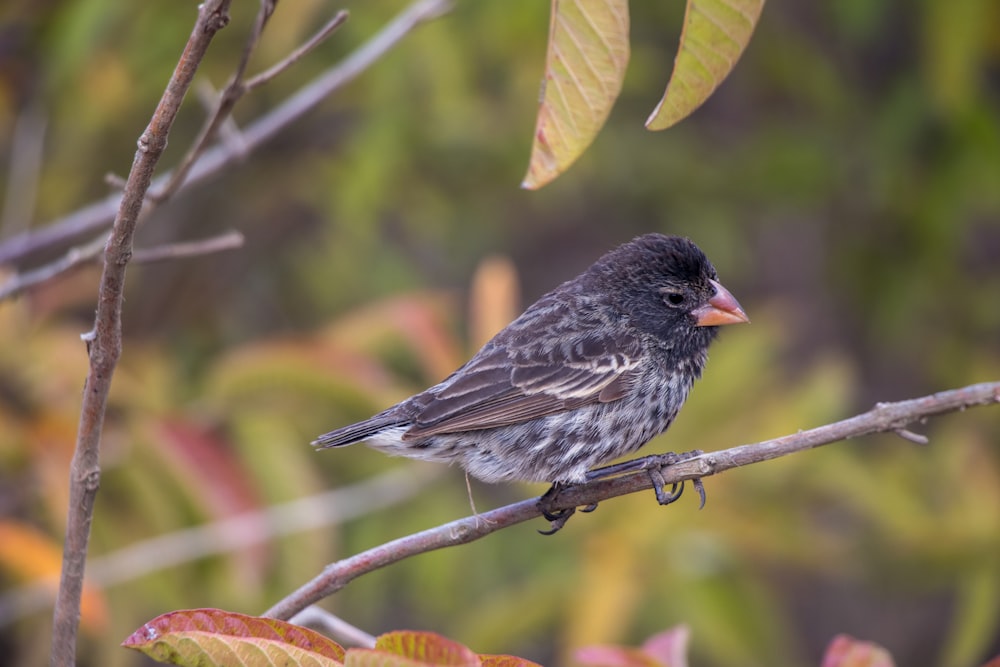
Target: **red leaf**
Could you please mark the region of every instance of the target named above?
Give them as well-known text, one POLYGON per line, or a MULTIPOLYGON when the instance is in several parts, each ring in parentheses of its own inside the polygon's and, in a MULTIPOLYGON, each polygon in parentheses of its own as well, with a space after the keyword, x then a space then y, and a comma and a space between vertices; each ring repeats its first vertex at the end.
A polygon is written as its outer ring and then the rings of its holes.
POLYGON ((313 630, 275 619, 255 617, 216 609, 196 609, 171 612, 157 617, 138 629, 123 642, 122 646, 140 651, 160 661, 170 661, 179 664, 254 664, 257 656, 287 656, 296 660, 295 664, 302 664, 302 657, 324 658, 316 664, 339 664, 344 661, 345 650, 336 643, 313 630))

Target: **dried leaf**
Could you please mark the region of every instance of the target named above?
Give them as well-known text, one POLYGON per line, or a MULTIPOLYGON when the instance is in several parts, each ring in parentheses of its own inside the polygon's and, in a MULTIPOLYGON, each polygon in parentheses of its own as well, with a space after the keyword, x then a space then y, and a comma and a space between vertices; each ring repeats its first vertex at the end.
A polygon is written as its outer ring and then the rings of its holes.
POLYGON ((731 72, 746 46, 757 23, 765 0, 688 0, 680 43, 672 74, 663 97, 646 122, 647 130, 661 130, 670 127, 689 115, 705 101, 731 72))
POLYGON ((549 37, 543 88, 528 171, 521 186, 527 189, 537 189, 551 181, 566 169, 589 146, 604 123, 621 89, 629 56, 629 16, 627 0, 552 0, 549 37))

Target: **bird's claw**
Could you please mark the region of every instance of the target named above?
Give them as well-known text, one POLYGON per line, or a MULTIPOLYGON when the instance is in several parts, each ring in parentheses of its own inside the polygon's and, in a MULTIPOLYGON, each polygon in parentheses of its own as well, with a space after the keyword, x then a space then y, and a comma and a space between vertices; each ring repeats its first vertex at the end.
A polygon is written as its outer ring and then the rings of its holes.
MULTIPOLYGON (((658 504, 666 506, 675 502, 683 495, 684 481, 671 483, 669 489, 662 470, 678 463, 694 458, 703 454, 702 450, 693 450, 682 454, 669 453, 644 457, 601 468, 588 472, 586 482, 591 482, 632 472, 645 471, 651 480, 658 504)), ((548 530, 538 530, 540 534, 551 535, 561 530, 578 508, 552 508, 561 490, 567 488, 568 484, 556 482, 538 499, 537 508, 542 516, 552 524, 548 530)), ((701 479, 695 478, 691 480, 700 498, 699 510, 703 508, 706 502, 706 491, 701 479)), ((578 509, 582 512, 588 513, 593 511, 599 506, 595 503, 578 509)))
MULTIPOLYGON (((670 453, 658 456, 651 456, 644 459, 646 463, 645 467, 652 483, 657 500, 660 505, 668 505, 676 501, 681 497, 684 487, 684 481, 672 483, 669 492, 665 490, 666 482, 661 471, 665 468, 685 460, 697 457, 704 453, 700 450, 694 450, 680 454, 670 453)), ((706 500, 706 494, 704 484, 700 478, 694 478, 692 482, 699 495, 700 500, 699 509, 704 507, 706 500)))
POLYGON ((550 528, 546 530, 539 529, 537 533, 548 536, 552 535, 561 530, 566 523, 577 510, 574 508, 566 508, 568 509, 559 510, 555 512, 542 511, 544 518, 550 522, 550 528))
MULTIPOLYGON (((550 522, 550 529, 537 531, 543 535, 552 535, 560 530, 578 509, 573 507, 569 508, 553 509, 552 506, 561 491, 568 486, 564 483, 554 483, 539 499, 536 506, 544 518, 550 522)), ((581 512, 590 513, 597 509, 598 504, 594 503, 580 508, 581 512)))

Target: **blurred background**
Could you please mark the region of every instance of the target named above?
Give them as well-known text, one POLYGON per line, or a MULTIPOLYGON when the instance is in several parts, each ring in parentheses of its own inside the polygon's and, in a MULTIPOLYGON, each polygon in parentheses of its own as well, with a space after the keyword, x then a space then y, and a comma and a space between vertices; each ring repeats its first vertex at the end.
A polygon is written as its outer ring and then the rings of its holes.
MULTIPOLYGON (((650 230, 690 236, 704 249, 754 322, 723 331, 706 371, 674 427, 645 451, 719 449, 778 436, 852 415, 873 405, 1000 377, 1000 5, 989 0, 769 2, 747 51, 730 78, 695 115, 665 133, 650 134, 641 125, 664 91, 679 36, 684 3, 632 2, 632 60, 621 98, 600 137, 568 173, 539 192, 522 191, 544 59, 549 4, 538 0, 458 2, 453 13, 420 28, 360 78, 237 167, 164 205, 138 232, 137 248, 241 230, 248 242, 237 252, 129 268, 123 356, 112 389, 83 618, 80 665, 133 665, 141 661, 117 644, 151 617, 177 608, 214 607, 259 614, 333 560, 470 513, 462 472, 379 455, 362 447, 317 453, 307 444, 318 434, 369 415, 444 377, 522 308, 617 244, 650 230), (236 531, 253 543, 227 549, 221 528, 208 529, 201 557, 172 557, 159 535, 189 547, 195 537, 181 531, 336 489, 347 490, 321 505, 342 522, 296 509, 322 525, 278 537, 280 525, 261 519, 236 531)), ((549 539, 537 535, 541 520, 366 575, 323 605, 372 634, 402 628, 435 630, 482 652, 517 654, 549 665, 569 665, 572 649, 594 643, 634 643, 677 622, 692 625, 692 665, 817 665, 825 645, 839 631, 880 642, 901 665, 955 667, 981 664, 1000 649, 1000 415, 995 407, 932 420, 927 447, 885 435, 843 443, 711 478, 704 510, 691 498, 661 509, 649 493, 610 501, 549 539)), ((126 175, 140 135, 192 26, 196 3, 11 0, 0 7, 0 177, 6 185, 0 241, 58 219, 109 193, 105 174, 126 175)), ((85 268, 0 306, 0 653, 19 666, 46 663, 51 611, 24 587, 59 570, 67 482, 87 359, 78 335, 92 326, 98 270, 85 268)), ((339 3, 299 0, 280 5, 250 67, 256 73, 284 57, 342 6, 352 10, 350 21, 319 50, 237 106, 236 124, 250 123, 360 45, 406 5, 396 0, 339 3)), ((201 74, 220 89, 239 56, 256 4, 234 2, 232 23, 214 42, 201 74)), ((176 124, 162 167, 178 163, 205 114, 192 96, 176 124)), ((542 493, 544 486, 472 486, 478 508, 490 508, 542 493)), ((22 270, 59 255, 25 259, 22 270)))

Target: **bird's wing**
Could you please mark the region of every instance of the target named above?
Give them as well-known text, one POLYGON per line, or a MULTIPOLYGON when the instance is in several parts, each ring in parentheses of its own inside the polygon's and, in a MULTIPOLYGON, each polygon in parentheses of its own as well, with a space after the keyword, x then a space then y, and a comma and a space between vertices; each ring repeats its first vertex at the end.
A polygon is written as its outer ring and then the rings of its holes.
POLYGON ((543 350, 540 346, 517 347, 516 351, 500 343, 484 350, 455 374, 454 379, 415 397, 411 405, 414 409, 413 424, 403 437, 407 440, 435 434, 487 429, 519 423, 595 403, 616 401, 625 395, 635 379, 641 347, 637 338, 618 333, 615 337, 586 332, 565 340, 563 344, 543 350))

